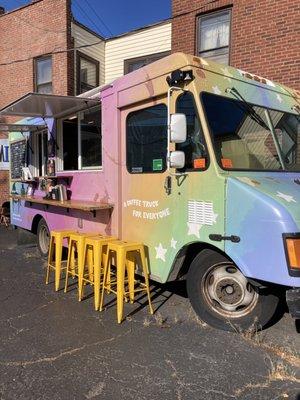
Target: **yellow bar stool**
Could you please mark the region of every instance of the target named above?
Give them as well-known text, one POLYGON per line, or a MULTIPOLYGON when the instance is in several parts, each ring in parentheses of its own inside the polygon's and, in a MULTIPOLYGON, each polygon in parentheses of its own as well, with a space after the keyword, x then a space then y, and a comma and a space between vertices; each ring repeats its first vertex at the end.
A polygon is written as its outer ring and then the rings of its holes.
POLYGON ((150 314, 153 314, 153 310, 151 302, 149 283, 149 272, 145 252, 144 245, 140 243, 127 242, 123 241, 118 240, 108 243, 107 252, 107 258, 104 269, 103 278, 103 283, 100 304, 100 312, 103 308, 104 295, 105 289, 114 293, 117 297, 117 317, 118 323, 121 323, 123 316, 124 300, 129 296, 131 304, 133 302, 135 293, 143 291, 147 293, 150 314), (109 275, 111 268, 112 257, 114 254, 116 261, 116 272, 117 280, 116 284, 117 288, 113 290, 108 282, 109 275), (138 257, 140 260, 144 277, 144 283, 140 283, 139 287, 135 287, 137 282, 135 279, 135 271, 138 257), (128 291, 125 290, 125 273, 127 269, 128 287, 128 291))
POLYGON ((59 286, 61 275, 61 271, 67 267, 62 267, 62 264, 66 262, 66 260, 62 260, 63 240, 66 239, 69 241, 71 235, 77 232, 68 230, 53 230, 50 234, 50 243, 49 248, 47 268, 46 277, 46 284, 49 284, 50 271, 51 269, 55 271, 55 290, 57 291, 59 290, 59 286))
MULTIPOLYGON (((84 253, 85 239, 92 236, 95 236, 95 232, 91 233, 74 233, 70 235, 69 241, 68 256, 66 269, 65 284, 64 292, 66 293, 68 287, 69 275, 71 274, 73 278, 77 277, 79 282, 79 271, 83 270, 83 262, 84 253), (75 256, 77 252, 77 257, 75 256)), ((89 253, 89 258, 88 262, 90 277, 92 280, 92 267, 91 256, 89 253)))
POLYGON ((98 236, 86 237, 85 242, 84 253, 82 266, 83 270, 78 272, 79 278, 79 300, 83 299, 84 293, 84 283, 88 283, 94 287, 94 302, 95 310, 99 310, 100 300, 100 296, 101 276, 103 276, 103 265, 105 264, 107 252, 107 247, 110 242, 116 240, 116 238, 111 236, 102 236, 98 236), (86 266, 89 261, 88 258, 89 250, 92 255, 92 263, 93 269, 92 280, 91 277, 90 270, 86 271, 86 266))

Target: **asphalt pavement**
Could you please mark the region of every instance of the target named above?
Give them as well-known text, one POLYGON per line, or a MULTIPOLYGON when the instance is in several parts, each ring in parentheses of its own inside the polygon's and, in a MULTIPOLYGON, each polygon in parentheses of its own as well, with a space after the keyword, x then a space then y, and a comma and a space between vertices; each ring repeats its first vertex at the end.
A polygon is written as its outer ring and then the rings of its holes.
POLYGON ((263 332, 231 333, 215 330, 198 320, 190 306, 186 295, 184 282, 162 286, 152 286, 152 292, 155 315, 149 316, 144 297, 137 303, 125 307, 126 320, 119 326, 116 321, 116 306, 111 296, 106 309, 102 313, 93 311, 93 297, 86 288, 87 299, 78 303, 76 283, 72 285, 68 293, 54 291, 53 283, 45 285, 45 263, 40 257, 35 246, 17 246, 16 231, 0 228, 0 400, 26 400, 47 399, 51 400, 92 399, 176 400, 267 399, 300 399, 300 388, 299 327, 287 313, 274 325, 263 332))

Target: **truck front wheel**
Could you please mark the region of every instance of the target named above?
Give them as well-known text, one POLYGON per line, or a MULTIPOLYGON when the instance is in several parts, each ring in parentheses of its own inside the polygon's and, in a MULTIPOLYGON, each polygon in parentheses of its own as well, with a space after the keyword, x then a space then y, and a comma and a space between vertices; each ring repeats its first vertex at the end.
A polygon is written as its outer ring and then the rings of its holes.
POLYGON ((267 289, 260 289, 252 285, 233 263, 225 257, 217 252, 210 250, 204 250, 196 256, 191 265, 187 277, 187 290, 190 301, 193 308, 201 320, 216 328, 229 331, 245 331, 251 327, 255 329, 261 329, 265 327, 275 314, 279 301, 279 297, 267 289))
POLYGON ((38 224, 37 231, 37 243, 38 249, 40 253, 43 258, 47 258, 49 249, 50 239, 50 232, 46 222, 44 218, 41 218, 38 224))

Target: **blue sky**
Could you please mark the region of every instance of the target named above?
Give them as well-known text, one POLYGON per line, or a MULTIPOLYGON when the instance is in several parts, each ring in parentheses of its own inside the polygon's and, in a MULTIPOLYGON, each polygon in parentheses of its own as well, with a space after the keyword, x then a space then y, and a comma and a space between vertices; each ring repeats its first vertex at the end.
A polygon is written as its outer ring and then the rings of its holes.
MULTIPOLYGON (((73 7, 73 13, 76 19, 106 37, 123 33, 170 17, 171 13, 171 0, 72 0, 73 7)), ((30 0, 0 0, 0 5, 5 7, 7 11, 29 3, 30 0)))

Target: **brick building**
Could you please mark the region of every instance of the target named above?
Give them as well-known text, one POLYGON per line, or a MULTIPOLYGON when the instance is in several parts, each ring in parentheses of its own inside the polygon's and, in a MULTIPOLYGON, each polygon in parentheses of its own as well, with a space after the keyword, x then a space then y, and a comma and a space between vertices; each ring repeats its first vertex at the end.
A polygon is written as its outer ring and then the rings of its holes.
POLYGON ((299 29, 300 23, 300 0, 285 0, 281 1, 267 0, 218 0, 214 1, 200 0, 173 0, 172 13, 173 18, 172 25, 172 52, 180 51, 212 58, 218 61, 285 84, 296 89, 300 89, 300 33, 299 29))
MULTIPOLYGON (((4 9, 0 6, 0 109, 29 92, 50 93, 60 95, 76 95, 98 86, 102 85, 126 72, 126 67, 130 66, 131 70, 141 66, 167 54, 171 52, 171 22, 167 21, 141 28, 135 31, 107 40, 74 19, 71 10, 71 0, 28 0, 28 4, 24 6, 6 13, 4 9)), ((9 171, 1 169, 1 153, 0 155, 0 206, 9 199, 9 171)), ((0 145, 7 134, 0 131, 0 145)), ((0 122, 12 122, 6 119, 0 122)))
MULTIPOLYGON (((57 49, 65 50, 72 47, 70 0, 37 0, 19 9, 4 13, 0 16, 0 85, 1 89, 0 108, 29 92, 36 91, 67 95, 73 93, 73 81, 71 73, 73 66, 73 52, 63 52, 46 56, 57 49), (23 60, 18 62, 14 60, 23 60)), ((8 197, 8 171, 0 171, 0 206, 8 197)), ((0 137, 7 136, 2 133, 0 137)))

